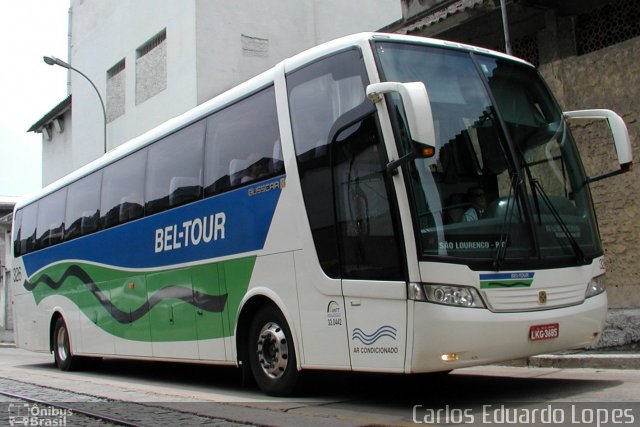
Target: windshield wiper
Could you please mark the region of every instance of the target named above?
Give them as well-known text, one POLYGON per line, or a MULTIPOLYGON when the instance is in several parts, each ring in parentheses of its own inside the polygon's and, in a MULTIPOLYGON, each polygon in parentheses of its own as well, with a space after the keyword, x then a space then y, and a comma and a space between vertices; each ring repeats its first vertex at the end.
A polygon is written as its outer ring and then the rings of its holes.
POLYGON ((552 203, 539 181, 531 176, 528 167, 526 167, 529 176, 529 180, 535 205, 537 210, 539 224, 542 225, 541 210, 538 201, 537 193, 538 193, 562 231, 567 238, 579 264, 586 264, 586 259, 584 253, 575 238, 571 233, 566 224, 552 203))
POLYGON ((507 199, 507 205, 503 222, 501 227, 499 240, 498 240, 495 254, 492 263, 492 267, 493 271, 500 271, 506 257, 506 253, 508 242, 508 231, 512 222, 512 211, 517 195, 517 188, 519 188, 521 184, 520 176, 515 172, 512 176, 509 192, 507 199))

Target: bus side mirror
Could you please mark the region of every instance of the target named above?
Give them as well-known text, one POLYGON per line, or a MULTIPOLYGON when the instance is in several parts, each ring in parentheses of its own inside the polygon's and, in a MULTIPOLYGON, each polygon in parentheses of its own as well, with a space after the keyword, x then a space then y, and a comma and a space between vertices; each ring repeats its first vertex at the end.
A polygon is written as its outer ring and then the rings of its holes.
POLYGON ((613 138, 620 166, 619 170, 588 178, 588 182, 593 182, 623 173, 632 170, 632 150, 628 130, 622 118, 616 112, 606 109, 593 109, 591 110, 581 110, 564 112, 564 117, 568 119, 606 120, 613 138))
POLYGON ((372 101, 376 103, 383 99, 383 94, 388 93, 396 93, 400 94, 406 117, 409 130, 410 136, 414 144, 416 157, 425 158, 431 157, 436 154, 435 145, 435 135, 432 112, 427 91, 423 82, 412 82, 408 83, 392 82, 373 83, 367 86, 366 93, 367 97, 372 101))

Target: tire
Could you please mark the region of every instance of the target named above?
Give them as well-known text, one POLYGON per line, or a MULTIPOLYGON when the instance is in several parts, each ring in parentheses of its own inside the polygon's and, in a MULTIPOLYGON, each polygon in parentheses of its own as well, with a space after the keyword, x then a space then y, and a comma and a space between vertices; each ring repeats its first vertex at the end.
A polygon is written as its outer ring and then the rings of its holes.
POLYGON ((293 342, 290 330, 282 313, 271 306, 265 306, 258 311, 252 320, 249 329, 248 340, 248 358, 251 371, 254 378, 260 389, 268 395, 277 396, 284 396, 292 394, 298 382, 299 374, 297 367, 297 361, 293 342))
POLYGON ((69 334, 64 318, 60 317, 56 321, 53 336, 53 349, 55 365, 62 371, 71 371, 76 369, 79 363, 78 358, 72 355, 69 334))

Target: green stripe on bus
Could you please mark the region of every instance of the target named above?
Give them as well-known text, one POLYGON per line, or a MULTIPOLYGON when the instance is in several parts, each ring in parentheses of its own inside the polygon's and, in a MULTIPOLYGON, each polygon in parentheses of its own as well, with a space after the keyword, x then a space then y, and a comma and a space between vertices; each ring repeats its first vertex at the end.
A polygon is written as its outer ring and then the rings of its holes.
POLYGON ((253 256, 219 262, 164 270, 145 271, 130 271, 80 263, 60 263, 44 269, 24 284, 25 288, 31 290, 37 304, 49 296, 60 295, 69 299, 96 325, 108 333, 118 337, 138 341, 162 342, 200 340, 232 336, 240 302, 246 293, 257 257, 253 256))
POLYGON ((498 280, 496 281, 480 281, 480 288, 484 289, 507 288, 530 287, 534 280, 498 280))

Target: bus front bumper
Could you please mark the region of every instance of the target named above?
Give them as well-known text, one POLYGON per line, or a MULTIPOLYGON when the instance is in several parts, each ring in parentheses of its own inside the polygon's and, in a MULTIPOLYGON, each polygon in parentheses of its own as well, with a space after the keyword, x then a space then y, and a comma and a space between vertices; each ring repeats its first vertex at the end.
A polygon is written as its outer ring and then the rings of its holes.
POLYGON ((495 313, 485 309, 461 308, 422 302, 413 302, 413 339, 410 360, 407 366, 410 373, 445 371, 468 366, 479 365, 514 359, 563 350, 586 347, 597 341, 603 328, 607 309, 607 301, 606 292, 587 299, 581 304, 573 306, 546 310, 510 313, 495 313), (531 328, 544 329, 545 325, 557 325, 557 337, 531 340, 531 328))

